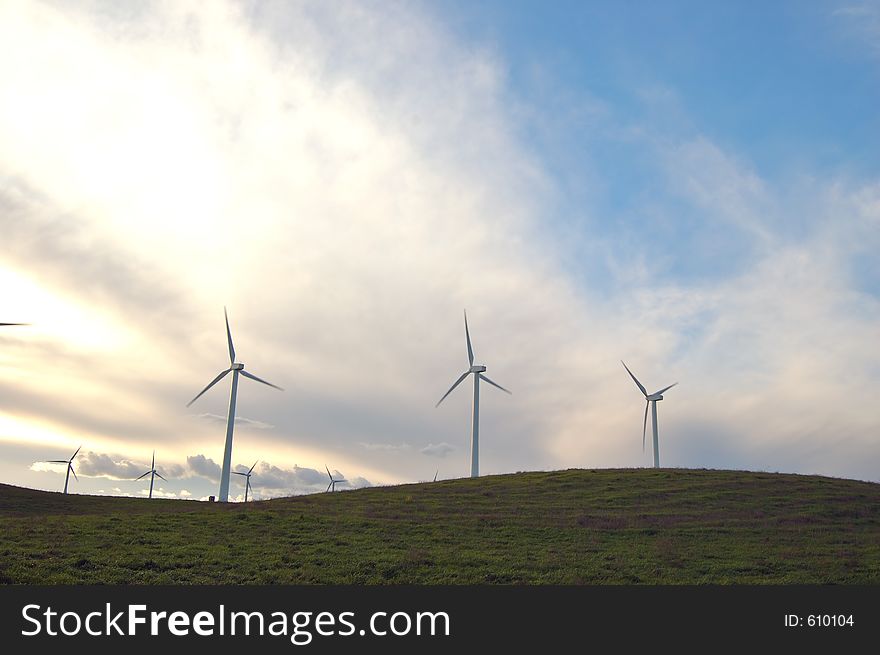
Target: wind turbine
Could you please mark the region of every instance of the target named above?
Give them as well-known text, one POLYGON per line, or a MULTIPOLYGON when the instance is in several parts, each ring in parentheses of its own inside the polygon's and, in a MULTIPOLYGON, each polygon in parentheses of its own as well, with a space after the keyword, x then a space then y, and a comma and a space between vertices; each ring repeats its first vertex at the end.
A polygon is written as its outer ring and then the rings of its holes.
POLYGON ((72 471, 76 480, 78 481, 78 477, 76 475, 72 465, 73 461, 82 447, 80 445, 74 453, 69 460, 48 460, 48 463, 62 463, 67 465, 64 489, 63 493, 66 494, 68 493, 68 488, 69 476, 72 471))
POLYGON ((284 390, 244 370, 244 364, 235 362, 235 352, 228 320, 228 316, 224 306, 230 363, 230 367, 222 372, 188 403, 187 407, 191 406, 197 399, 229 373, 233 373, 227 423, 227 428, 219 494, 219 502, 228 502, 234 422, 239 374, 256 381, 279 390, 284 390))
POLYGON ((479 384, 481 379, 507 393, 511 395, 511 392, 493 381, 483 374, 488 368, 483 365, 474 365, 474 355, 468 329, 467 319, 465 310, 464 317, 469 365, 469 369, 463 373, 437 403, 434 407, 439 407, 440 403, 470 374, 474 374, 474 389, 471 450, 471 477, 479 477, 479 384))
POLYGON ((327 488, 325 492, 336 491, 336 483, 347 482, 344 478, 334 479, 327 466, 325 464, 325 467, 327 470, 330 481, 327 488))
POLYGON ((248 493, 251 487, 250 478, 253 470, 259 461, 259 460, 247 471, 249 472, 245 473, 235 471, 231 472, 238 475, 245 476, 246 480, 246 488, 244 502, 247 502, 248 498, 248 493))
POLYGON ((167 480, 157 472, 155 465, 155 451, 153 451, 151 469, 140 476, 135 481, 142 479, 148 475, 150 475, 150 486, 148 499, 152 497, 155 476, 163 480, 167 482, 167 480))
POLYGON ((435 482, 437 481, 437 477, 439 473, 439 469, 438 468, 433 479, 433 482, 435 482))
POLYGON ((643 426, 643 452, 645 448, 646 429, 648 410, 648 406, 651 405, 652 415, 653 441, 653 450, 654 468, 659 468, 658 432, 657 419, 657 410, 656 403, 663 400, 663 393, 678 384, 677 382, 662 389, 652 394, 648 394, 645 388, 628 368, 625 363, 621 360, 622 364, 645 397, 646 401, 646 405, 643 426))

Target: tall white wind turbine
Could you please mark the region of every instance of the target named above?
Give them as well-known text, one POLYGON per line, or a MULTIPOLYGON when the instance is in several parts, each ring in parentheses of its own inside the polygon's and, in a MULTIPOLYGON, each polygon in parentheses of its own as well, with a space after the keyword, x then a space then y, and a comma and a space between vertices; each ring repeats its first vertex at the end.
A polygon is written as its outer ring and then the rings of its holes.
POLYGON ((76 480, 78 481, 78 477, 76 475, 72 465, 73 461, 82 447, 80 445, 74 453, 69 460, 48 460, 47 463, 61 463, 67 465, 66 472, 64 488, 63 494, 68 494, 68 485, 70 473, 73 473, 76 480))
POLYGON ((327 488, 325 492, 336 491, 336 484, 340 483, 347 482, 347 480, 343 478, 334 478, 330 472, 328 467, 325 464, 325 467, 327 470, 330 481, 327 488))
POLYGON ((434 407, 439 407, 440 403, 470 374, 474 374, 474 385, 471 454, 471 477, 479 477, 479 385, 480 379, 509 394, 511 392, 488 378, 484 373, 488 368, 483 365, 474 365, 474 355, 468 328, 466 310, 464 316, 469 367, 456 381, 437 403, 434 407))
POLYGON ((251 488, 250 478, 255 467, 259 461, 259 460, 245 473, 234 471, 231 473, 246 477, 246 486, 244 502, 247 502, 248 498, 248 494, 251 488))
POLYGON ((264 380, 244 370, 244 364, 235 362, 235 352, 231 335, 226 308, 224 308, 230 363, 230 367, 222 372, 188 403, 187 407, 191 406, 197 399, 229 373, 233 372, 230 400, 228 412, 226 438, 221 476, 219 496, 219 502, 228 502, 234 422, 239 374, 256 381, 279 390, 284 390, 278 386, 264 380))
POLYGON ((148 498, 151 499, 153 491, 155 477, 158 477, 164 481, 168 482, 162 475, 157 472, 155 465, 155 451, 153 451, 151 469, 140 476, 135 480, 140 480, 150 474, 150 485, 148 498))
POLYGON ((646 405, 643 426, 643 452, 645 448, 646 430, 648 410, 649 404, 652 411, 653 445, 653 452, 654 468, 659 468, 658 430, 657 413, 656 403, 663 400, 663 393, 678 384, 677 382, 662 389, 652 394, 648 394, 645 388, 628 368, 625 363, 621 359, 621 362, 646 399, 646 405))

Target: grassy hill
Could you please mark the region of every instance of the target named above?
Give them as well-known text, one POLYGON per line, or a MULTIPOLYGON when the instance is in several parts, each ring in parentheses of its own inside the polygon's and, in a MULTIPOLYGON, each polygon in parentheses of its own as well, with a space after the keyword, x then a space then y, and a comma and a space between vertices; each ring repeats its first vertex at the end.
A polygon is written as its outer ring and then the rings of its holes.
POLYGON ((725 471, 640 469, 527 473, 313 495, 241 504, 63 495, 0 485, 0 583, 244 584, 279 583, 432 584, 504 583, 527 584, 880 583, 880 484, 820 477, 725 471))

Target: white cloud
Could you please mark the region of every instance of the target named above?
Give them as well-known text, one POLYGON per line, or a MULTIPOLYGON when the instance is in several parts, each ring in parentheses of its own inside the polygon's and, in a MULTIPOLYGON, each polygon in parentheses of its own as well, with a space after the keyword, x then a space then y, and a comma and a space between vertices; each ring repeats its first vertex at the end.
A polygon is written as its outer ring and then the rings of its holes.
MULTIPOLYGON (((236 426, 240 426, 258 429, 272 429, 274 426, 268 423, 240 416, 236 416, 234 422, 236 426)), ((215 414, 206 413, 198 414, 198 417, 214 423, 220 423, 225 425, 228 421, 228 417, 215 414)))
POLYGON ((444 442, 436 444, 429 444, 420 450, 421 453, 433 457, 444 457, 457 449, 453 446, 444 442))
POLYGON ((864 0, 860 2, 848 3, 835 9, 831 12, 832 16, 843 22, 844 28, 847 34, 856 38, 867 45, 873 55, 880 55, 880 3, 875 0, 864 0))
POLYGON ((688 198, 700 211, 706 221, 722 220, 748 232, 753 239, 765 244, 771 238, 769 222, 774 219, 766 188, 760 178, 743 163, 735 160, 710 141, 702 137, 667 148, 666 166, 671 185, 688 198))
MULTIPOLYGON (((171 491, 167 491, 162 488, 154 487, 152 494, 153 497, 164 498, 178 498, 178 493, 171 491)), ((149 497, 149 489, 143 489, 139 491, 140 496, 149 497)))
POLYGON ((52 463, 39 461, 31 464, 29 469, 33 471, 42 472, 65 473, 67 466, 66 464, 52 463))

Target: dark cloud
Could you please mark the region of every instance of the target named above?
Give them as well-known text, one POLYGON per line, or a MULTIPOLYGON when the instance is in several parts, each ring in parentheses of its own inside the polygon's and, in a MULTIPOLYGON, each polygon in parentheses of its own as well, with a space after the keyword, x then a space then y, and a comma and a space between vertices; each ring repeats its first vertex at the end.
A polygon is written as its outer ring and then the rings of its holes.
MULTIPOLYGON (((251 484, 253 488, 269 491, 263 495, 278 496, 320 492, 325 490, 329 481, 328 472, 296 466, 291 469, 283 469, 265 462, 260 462, 252 473, 251 484)), ((356 477, 338 486, 347 486, 353 488, 372 486, 370 481, 361 477, 356 477)), ((335 479, 345 478, 344 474, 337 470, 331 470, 335 479)), ((239 464, 234 470, 244 473, 248 467, 239 464)))
MULTIPOLYGON (((323 492, 329 481, 327 471, 295 466, 291 469, 284 469, 262 461, 254 467, 251 479, 252 488, 258 491, 263 498, 323 492)), ((133 481, 150 469, 150 461, 138 462, 121 456, 82 450, 74 463, 77 474, 86 477, 133 481)), ((203 478, 213 483, 220 483, 221 466, 201 453, 186 457, 186 465, 157 463, 156 470, 169 481, 195 477, 203 478)), ((336 486, 340 488, 358 488, 372 486, 371 482, 365 478, 356 476, 336 486)), ((234 487, 243 486, 244 478, 233 476, 231 483, 234 487)), ((238 464, 232 470, 245 473, 250 467, 238 464)), ((333 468, 332 473, 335 479, 345 478, 345 474, 333 468)), ((176 493, 166 489, 164 495, 174 497, 176 493)), ((184 489, 179 495, 186 497, 191 493, 184 489)), ((59 459, 69 457, 71 453, 57 455, 59 459)))
POLYGON ((219 482, 221 474, 221 467, 211 459, 201 454, 192 456, 187 456, 186 460, 188 470, 193 474, 205 478, 214 482, 219 482))
POLYGON ((94 477, 107 477, 113 479, 134 479, 145 471, 141 467, 127 460, 116 461, 110 455, 92 452, 83 452, 75 461, 75 468, 79 474, 94 477))
MULTIPOLYGON (((78 474, 93 477, 103 477, 122 480, 133 480, 149 470, 151 462, 139 463, 117 456, 89 451, 85 451, 78 456, 74 463, 75 469, 78 474)), ((170 479, 182 477, 185 472, 185 468, 177 464, 163 465, 157 463, 157 471, 165 477, 170 479)))

